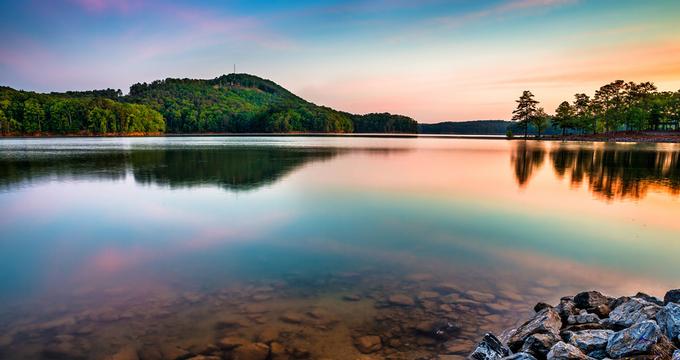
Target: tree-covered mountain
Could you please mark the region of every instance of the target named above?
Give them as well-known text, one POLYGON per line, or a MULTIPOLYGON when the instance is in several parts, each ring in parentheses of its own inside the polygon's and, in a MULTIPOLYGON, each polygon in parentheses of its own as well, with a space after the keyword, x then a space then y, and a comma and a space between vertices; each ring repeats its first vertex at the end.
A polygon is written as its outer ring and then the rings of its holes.
POLYGON ((89 134, 130 133, 222 133, 245 133, 329 132, 336 133, 367 132, 387 132, 416 133, 418 124, 411 118, 386 113, 361 115, 352 114, 317 105, 300 98, 272 81, 246 74, 228 74, 209 80, 183 79, 170 78, 149 83, 138 83, 131 86, 129 94, 125 96, 118 90, 113 89, 76 92, 42 94, 16 90, 6 87, 0 87, 0 131, 4 134, 89 134))

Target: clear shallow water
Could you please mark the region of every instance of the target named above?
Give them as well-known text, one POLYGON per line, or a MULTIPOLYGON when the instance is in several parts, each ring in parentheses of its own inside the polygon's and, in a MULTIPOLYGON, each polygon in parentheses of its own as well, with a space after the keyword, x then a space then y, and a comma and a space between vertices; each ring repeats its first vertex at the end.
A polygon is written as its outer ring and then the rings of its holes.
POLYGON ((130 345, 146 358, 169 357, 156 349, 178 346, 195 352, 229 334, 254 340, 271 328, 295 358, 309 352, 312 358, 354 359, 359 354, 352 343, 357 336, 381 335, 385 346, 378 355, 410 359, 426 354, 464 352, 483 331, 507 328, 526 315, 536 301, 555 302, 560 296, 595 287, 617 295, 644 291, 659 296, 668 288, 680 286, 680 222, 680 147, 673 145, 604 144, 425 138, 270 137, 205 137, 197 138, 140 138, 0 140, 0 356, 4 358, 36 358, 63 355, 102 358, 130 345), (411 328, 420 321, 447 318, 462 328, 447 342, 430 343, 411 328), (396 306, 387 299, 396 293, 414 298, 414 306, 396 306))

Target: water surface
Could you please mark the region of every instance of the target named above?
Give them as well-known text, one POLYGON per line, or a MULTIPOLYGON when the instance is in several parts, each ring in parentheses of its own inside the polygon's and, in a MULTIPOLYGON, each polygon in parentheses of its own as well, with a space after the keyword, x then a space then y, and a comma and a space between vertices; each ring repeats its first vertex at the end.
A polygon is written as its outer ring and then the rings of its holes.
POLYGON ((145 359, 169 357, 168 346, 196 352, 228 335, 257 340, 268 331, 295 357, 354 359, 359 355, 352 340, 363 335, 380 335, 385 345, 378 355, 396 358, 411 358, 438 353, 464 353, 483 332, 503 330, 527 315, 536 301, 555 302, 561 296, 593 287, 617 296, 642 291, 661 297, 666 289, 680 286, 680 221, 680 149, 677 145, 576 143, 430 138, 289 137, 200 137, 196 138, 0 139, 0 358, 38 358, 64 355, 101 359, 129 345, 145 359), (459 328, 449 340, 433 342, 412 329, 420 321, 446 318, 459 328), (392 295, 407 295, 415 304, 401 307, 388 300, 392 295))

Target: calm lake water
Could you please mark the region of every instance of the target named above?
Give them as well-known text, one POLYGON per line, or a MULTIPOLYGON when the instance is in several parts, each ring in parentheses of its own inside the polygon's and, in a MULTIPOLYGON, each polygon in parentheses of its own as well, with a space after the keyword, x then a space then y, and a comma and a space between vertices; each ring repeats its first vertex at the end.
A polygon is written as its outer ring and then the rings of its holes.
POLYGON ((353 342, 363 335, 381 335, 384 346, 374 356, 409 359, 436 354, 465 354, 485 331, 501 331, 527 316, 536 301, 556 302, 560 297, 593 287, 617 296, 642 291, 658 296, 680 284, 680 146, 426 138, 294 137, 203 137, 193 138, 0 139, 0 358, 102 358, 131 347, 143 359, 175 358, 181 353, 210 353, 224 336, 282 344, 290 358, 356 359, 360 354, 353 342), (447 318, 457 329, 445 340, 428 337, 414 329, 423 321, 447 318))

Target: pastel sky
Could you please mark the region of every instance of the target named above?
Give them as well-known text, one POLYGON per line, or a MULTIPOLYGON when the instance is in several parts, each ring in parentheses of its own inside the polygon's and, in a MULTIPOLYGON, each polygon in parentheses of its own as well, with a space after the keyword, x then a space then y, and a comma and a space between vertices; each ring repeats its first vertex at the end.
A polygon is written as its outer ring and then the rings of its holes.
POLYGON ((54 91, 116 87, 126 92, 131 84, 169 77, 211 78, 231 72, 234 62, 240 71, 271 79, 312 102, 356 113, 387 111, 411 116, 422 122, 476 119, 509 119, 516 98, 526 89, 532 90, 548 112, 577 92, 591 92, 610 80, 653 81, 662 90, 680 90, 680 0, 455 0, 295 1, 229 0, 164 2, 155 0, 1 0, 0 5, 0 84, 27 90, 54 91))

